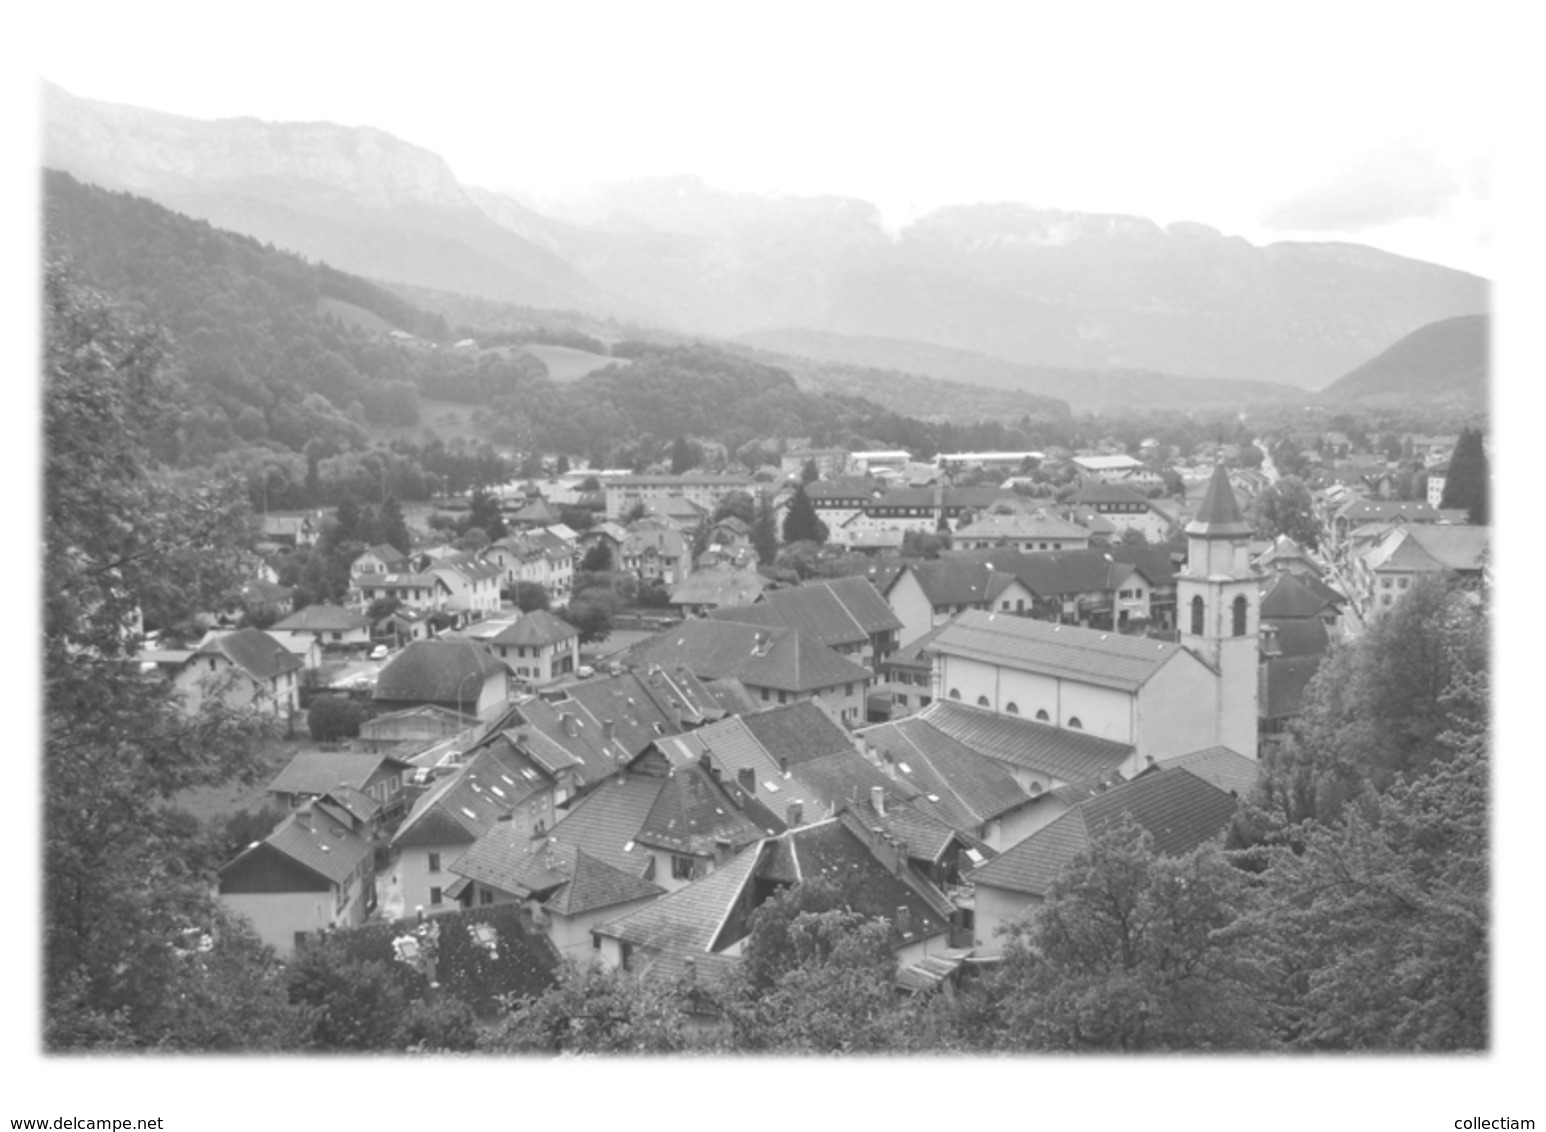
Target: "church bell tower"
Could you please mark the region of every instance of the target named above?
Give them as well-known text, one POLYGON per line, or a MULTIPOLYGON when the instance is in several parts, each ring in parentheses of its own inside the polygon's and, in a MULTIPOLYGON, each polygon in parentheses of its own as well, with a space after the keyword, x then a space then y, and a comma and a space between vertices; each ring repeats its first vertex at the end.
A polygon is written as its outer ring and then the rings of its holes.
POLYGON ((1225 468, 1218 464, 1195 517, 1186 527, 1188 554, 1185 571, 1177 575, 1177 618, 1181 643, 1219 672, 1214 708, 1216 742, 1254 759, 1257 755, 1258 713, 1258 644, 1261 578, 1249 565, 1249 545, 1252 529, 1242 516, 1225 468))

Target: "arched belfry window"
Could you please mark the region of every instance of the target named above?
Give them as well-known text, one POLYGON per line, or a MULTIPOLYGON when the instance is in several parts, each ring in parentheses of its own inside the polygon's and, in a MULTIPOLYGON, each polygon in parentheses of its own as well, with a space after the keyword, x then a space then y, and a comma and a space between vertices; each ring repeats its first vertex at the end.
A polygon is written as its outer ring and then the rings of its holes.
POLYGON ((984 695, 979 695, 977 702, 977 706, 987 707, 991 706, 988 698, 984 695))
POLYGON ((1232 632, 1234 636, 1245 636, 1247 631, 1247 620, 1248 604, 1247 599, 1244 595, 1240 595, 1233 601, 1232 616, 1232 632))
POLYGON ((1039 709, 1036 713, 1035 718, 1038 721, 1045 722, 1049 722, 1050 718, 1047 712, 1043 709, 1039 709))
POLYGON ((1204 602, 1202 596, 1194 596, 1191 603, 1191 634, 1201 636, 1204 631, 1204 602))
POLYGON ((1005 706, 1005 713, 1013 715, 1019 715, 1019 710, 1017 704, 1012 701, 1005 706))
POLYGON ((949 696, 951 699, 960 700, 961 696, 959 689, 953 688, 949 690, 949 696))
POLYGON ((1072 729, 1082 729, 1082 723, 1079 717, 1075 716, 1071 716, 1068 722, 1068 727, 1072 729))

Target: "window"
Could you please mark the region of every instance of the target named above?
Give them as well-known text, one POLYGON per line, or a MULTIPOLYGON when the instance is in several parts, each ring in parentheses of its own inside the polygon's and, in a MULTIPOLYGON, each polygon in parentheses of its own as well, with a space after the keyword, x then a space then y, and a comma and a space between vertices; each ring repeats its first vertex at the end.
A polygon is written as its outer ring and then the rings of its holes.
POLYGON ((1082 729, 1082 723, 1078 716, 1073 716, 1069 718, 1068 727, 1072 729, 1082 729))
POLYGON ((439 887, 430 887, 430 904, 433 906, 438 906, 442 904, 442 889, 439 887))
POLYGON ((854 694, 854 683, 849 683, 845 685, 845 695, 850 696, 854 694))
POLYGON ((977 702, 977 706, 987 707, 991 706, 988 698, 984 695, 979 695, 977 702))
POLYGON ((1202 635, 1204 628, 1204 604, 1202 596, 1194 596, 1191 603, 1191 634, 1196 635, 1202 635))
POLYGON ((952 688, 949 693, 949 698, 956 700, 961 700, 961 695, 958 689, 952 688))
POLYGON ((1017 706, 1014 702, 1009 702, 1004 709, 1007 714, 1017 715, 1019 714, 1019 710, 1017 706))
POLYGON ((483 905, 488 905, 493 903, 493 894, 489 889, 479 889, 479 902, 483 905))
POLYGON ((1050 718, 1047 712, 1043 709, 1039 709, 1035 715, 1035 720, 1042 722, 1049 722, 1050 718))
POLYGON ((1239 595, 1234 600, 1232 610, 1232 635, 1237 637, 1246 635, 1247 630, 1248 608, 1247 598, 1243 595, 1239 595))
POLYGON ((1408 588, 1410 579, 1406 577, 1400 577, 1398 580, 1398 587, 1402 589, 1408 588))
POLYGON ((1392 596, 1386 593, 1383 597, 1382 605, 1386 606, 1390 606, 1393 600, 1392 596))
POLYGON ((781 705, 787 702, 787 694, 783 691, 778 691, 778 701, 781 705))
POLYGON ((1393 585, 1391 577, 1383 577, 1381 580, 1382 587, 1388 589, 1393 585))
POLYGON ((441 871, 441 865, 440 854, 436 852, 432 852, 428 854, 428 864, 427 868, 430 873, 437 873, 441 871))

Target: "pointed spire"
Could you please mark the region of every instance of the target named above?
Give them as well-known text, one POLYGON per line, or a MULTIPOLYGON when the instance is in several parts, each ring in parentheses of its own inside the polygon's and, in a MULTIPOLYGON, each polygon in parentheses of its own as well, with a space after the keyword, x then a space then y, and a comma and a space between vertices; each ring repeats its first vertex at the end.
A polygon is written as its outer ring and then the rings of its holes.
POLYGON ((1252 532, 1251 526, 1243 519, 1225 465, 1219 463, 1205 492, 1197 514, 1184 530, 1189 537, 1215 538, 1248 538, 1252 532))

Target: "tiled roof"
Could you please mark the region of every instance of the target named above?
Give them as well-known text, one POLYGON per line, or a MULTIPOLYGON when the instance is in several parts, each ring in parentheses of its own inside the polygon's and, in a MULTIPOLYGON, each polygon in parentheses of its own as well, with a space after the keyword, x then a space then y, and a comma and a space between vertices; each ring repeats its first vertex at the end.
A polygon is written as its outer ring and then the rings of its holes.
POLYGON ((560 618, 544 610, 534 610, 524 614, 521 618, 492 638, 491 643, 503 646, 544 646, 560 643, 578 637, 579 631, 560 618))
POLYGON ((982 611, 969 611, 958 616, 936 640, 932 650, 943 655, 960 656, 1027 671, 1130 692, 1141 688, 1161 667, 1184 650, 1178 644, 982 611))
MULTIPOLYGON (((373 850, 370 841, 356 835, 344 825, 312 807, 288 815, 261 844, 270 847, 335 884, 343 884, 373 850)), ((222 873, 231 870, 249 854, 257 850, 258 845, 252 845, 222 869, 222 873)))
POLYGON ((1490 528, 1485 526, 1453 525, 1412 526, 1405 531, 1408 540, 1414 543, 1443 568, 1449 570, 1468 571, 1481 569, 1490 540, 1490 528))
POLYGON ((755 845, 724 864, 704 878, 689 884, 622 918, 597 926, 595 932, 649 951, 679 954, 713 951, 734 941, 719 938, 729 914, 741 899, 765 850, 755 845))
POLYGON ((1072 502, 1078 505, 1097 506, 1103 504, 1148 504, 1147 493, 1130 485, 1096 480, 1082 485, 1072 497, 1072 502))
POLYGON ((690 575, 673 590, 670 600, 673 605, 688 604, 692 605, 731 606, 741 605, 755 601, 769 585, 769 580, 751 570, 700 570, 690 575))
POLYGON ((821 480, 806 485, 806 494, 813 504, 819 507, 828 500, 862 499, 868 501, 877 493, 882 490, 882 483, 866 476, 840 476, 829 480, 821 480))
POLYGON ((443 590, 448 589, 445 582, 431 573, 402 572, 381 574, 375 573, 360 574, 355 583, 356 588, 365 589, 433 589, 437 587, 443 590))
POLYGON ((467 701, 475 704, 488 677, 495 674, 508 674, 508 668, 481 647, 473 644, 435 641, 420 641, 409 644, 380 670, 373 695, 376 700, 449 703, 467 701))
POLYGON ((652 550, 655 554, 678 558, 689 551, 689 541, 683 533, 671 528, 652 526, 647 527, 637 524, 629 530, 620 553, 625 556, 641 555, 652 550))
POLYGON ((544 907, 559 915, 572 916, 662 895, 667 891, 651 881, 621 871, 582 851, 575 850, 571 878, 567 884, 544 903, 544 907))
POLYGON ((297 753, 268 787, 268 792, 310 795, 319 795, 339 786, 347 786, 361 791, 378 771, 400 774, 410 768, 407 764, 385 755, 344 752, 302 751, 297 753))
POLYGON ((717 619, 756 625, 780 626, 795 629, 826 645, 863 644, 871 634, 901 628, 901 623, 873 585, 861 576, 809 583, 801 586, 768 592, 758 604, 724 607, 713 611, 710 616, 717 619))
POLYGON ((1127 813, 1152 836, 1155 853, 1166 856, 1180 856, 1221 833, 1236 809, 1237 799, 1183 768, 1170 768, 1147 774, 1083 801, 973 873, 968 878, 975 884, 1045 897, 1063 869, 1088 847, 1100 831, 1127 813))
POLYGON ((889 800, 906 801, 918 797, 918 787, 902 779, 893 780, 856 752, 850 750, 801 763, 792 768, 782 793, 774 796, 785 806, 792 801, 804 802, 806 821, 814 817, 813 804, 820 813, 835 812, 838 808, 868 797, 873 786, 881 786, 889 800))
POLYGON ((438 575, 443 572, 454 573, 471 582, 486 581, 501 576, 502 568, 496 563, 483 561, 466 554, 461 554, 438 560, 430 565, 429 572, 438 575))
POLYGON ((338 785, 327 790, 321 797, 340 806, 352 816, 361 822, 368 822, 375 818, 384 808, 381 802, 372 796, 350 786, 338 785))
POLYGON ((779 628, 764 628, 696 618, 666 630, 630 649, 622 659, 637 668, 655 664, 669 670, 681 665, 703 679, 734 678, 750 686, 796 692, 810 692, 840 684, 868 680, 869 671, 798 632, 779 628))
POLYGON ((1130 758, 1135 750, 1129 745, 1112 742, 1085 733, 949 701, 936 701, 911 718, 921 719, 972 750, 1004 762, 1066 782, 1078 782, 1110 774, 1130 758))
POLYGON ((1252 528, 1242 517, 1227 468, 1219 462, 1205 491, 1197 512, 1185 529, 1186 535, 1207 538, 1236 538, 1250 535, 1252 528))
POLYGON ((256 681, 266 682, 280 675, 303 667, 303 661, 293 654, 266 632, 255 628, 244 628, 214 636, 201 644, 194 652, 193 657, 219 655, 225 658, 256 681))
POLYGON ((393 564, 406 561, 407 555, 392 545, 383 543, 369 547, 367 552, 372 554, 378 559, 389 566, 393 564))
POLYGON ((886 665, 900 665, 914 667, 930 667, 931 660, 923 654, 932 648, 933 642, 952 623, 948 621, 940 624, 902 648, 890 653, 882 663, 886 665))
POLYGON ((642 876, 653 860, 653 853, 635 841, 666 782, 664 777, 630 773, 615 776, 603 782, 571 805, 570 812, 553 826, 550 835, 557 843, 584 851, 600 860, 633 876, 642 876))
POLYGON ((603 732, 607 721, 611 721, 614 740, 631 757, 636 756, 660 735, 677 733, 684 726, 722 717, 726 714, 703 683, 687 673, 665 671, 638 673, 630 671, 564 686, 565 699, 552 701, 559 711, 571 709, 588 721, 587 735, 592 727, 603 732))
POLYGON ((932 725, 928 720, 915 717, 862 729, 855 734, 897 762, 900 773, 925 794, 939 797, 937 804, 956 829, 974 830, 1004 813, 1031 800, 1000 762, 975 750, 932 725))
POLYGON ((853 744, 847 732, 816 704, 809 701, 801 701, 793 704, 781 705, 741 717, 742 724, 775 759, 783 758, 792 766, 824 755, 853 750, 853 744))
POLYGON ((778 831, 760 826, 737 807, 725 791, 704 768, 695 763, 673 768, 636 835, 638 841, 659 849, 698 856, 713 856, 716 842, 723 840, 736 850, 778 831))
POLYGON ((704 473, 689 473, 678 475, 656 474, 625 475, 609 477, 605 480, 605 487, 662 486, 698 486, 721 487, 728 489, 748 489, 755 486, 755 481, 743 475, 704 473))
POLYGON ((1321 656, 1330 649, 1330 637, 1324 621, 1317 618, 1287 620, 1262 620, 1263 628, 1270 626, 1277 630, 1278 657, 1321 656))
POLYGON ((1323 659, 1320 654, 1266 660, 1258 668, 1259 689, 1258 700, 1258 716, 1266 720, 1287 719, 1299 714, 1307 687, 1323 659))
POLYGON ((536 697, 529 697, 518 702, 512 712, 515 728, 522 736, 521 742, 530 746, 534 757, 554 765, 577 766, 581 784, 593 784, 612 775, 627 762, 631 752, 619 738, 615 726, 612 740, 606 740, 602 723, 583 710, 583 705, 571 700, 550 701, 536 697))
POLYGON ((1090 533, 1086 528, 1042 512, 1029 514, 986 515, 955 531, 955 539, 985 538, 1022 539, 1087 539, 1090 533))
POLYGON ((568 881, 574 865, 575 849, 563 846, 549 846, 545 838, 533 839, 523 827, 513 821, 496 821, 450 867, 451 872, 517 897, 542 896, 553 892, 568 881))
POLYGON ((1254 786, 1260 775, 1262 764, 1227 747, 1215 746, 1162 760, 1158 765, 1162 768, 1177 767, 1186 770, 1221 790, 1244 798, 1254 786))
MULTIPOLYGON (((995 571, 982 562, 951 556, 933 560, 909 561, 905 569, 914 577, 928 600, 935 605, 966 605, 979 604, 990 600, 1007 580, 1001 571, 995 571)), ((883 593, 894 589, 901 576, 900 571, 889 583, 883 593)))
POLYGON ((470 844, 495 824, 499 817, 514 810, 521 802, 550 786, 552 781, 509 746, 488 746, 477 751, 455 772, 434 783, 416 802, 392 840, 392 846, 470 844))
POLYGON ((274 624, 272 629, 284 631, 344 631, 369 627, 370 619, 362 613, 356 613, 334 605, 324 604, 313 604, 293 613, 274 624))
POLYGON ((1313 590, 1297 575, 1290 573, 1281 573, 1269 585, 1261 598, 1260 615, 1263 620, 1318 618, 1330 603, 1322 594, 1313 590))
POLYGON ((1164 552, 1156 548, 1111 547, 1055 551, 1022 552, 1011 548, 991 548, 947 552, 946 558, 993 564, 997 570, 1013 575, 1033 594, 1046 597, 1116 590, 1136 571, 1153 587, 1174 585, 1174 570, 1164 552))

